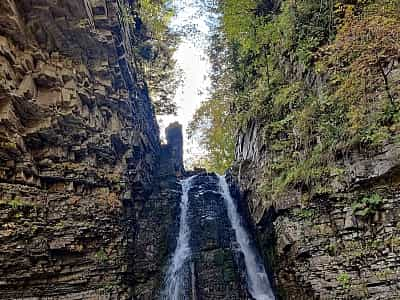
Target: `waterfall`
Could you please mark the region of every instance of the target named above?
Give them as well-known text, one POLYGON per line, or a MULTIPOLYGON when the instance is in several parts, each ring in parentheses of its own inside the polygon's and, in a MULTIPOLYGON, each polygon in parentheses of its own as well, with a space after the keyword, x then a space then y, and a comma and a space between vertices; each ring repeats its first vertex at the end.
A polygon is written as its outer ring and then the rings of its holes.
POLYGON ((177 245, 169 265, 166 275, 165 284, 165 288, 162 294, 162 299, 173 300, 182 300, 187 298, 185 295, 185 275, 185 264, 190 256, 191 255, 191 251, 189 243, 190 237, 190 229, 188 223, 188 216, 189 192, 191 188, 191 182, 194 177, 191 177, 187 179, 181 180, 182 190, 181 202, 180 205, 181 210, 179 228, 179 233, 177 241, 177 245))
POLYGON ((247 282, 250 294, 257 300, 271 300, 275 299, 262 261, 256 250, 251 244, 250 238, 243 225, 236 206, 230 193, 228 184, 224 176, 219 176, 219 186, 227 208, 228 214, 232 227, 234 230, 237 242, 239 243, 240 249, 244 256, 247 282))

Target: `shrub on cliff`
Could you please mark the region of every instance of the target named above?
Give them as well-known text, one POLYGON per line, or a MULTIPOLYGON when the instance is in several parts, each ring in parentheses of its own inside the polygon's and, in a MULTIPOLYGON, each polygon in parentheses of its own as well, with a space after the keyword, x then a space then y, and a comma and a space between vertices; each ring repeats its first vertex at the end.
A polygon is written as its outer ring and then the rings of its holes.
MULTIPOLYGON (((332 192, 332 181, 341 182, 344 171, 338 161, 353 151, 370 152, 377 150, 388 142, 396 142, 400 126, 399 79, 400 43, 400 8, 398 1, 390 0, 371 1, 367 0, 348 1, 344 0, 308 0, 298 1, 286 0, 281 2, 254 0, 238 1, 228 0, 221 2, 220 9, 222 17, 219 32, 224 40, 226 63, 228 67, 222 70, 230 81, 228 85, 222 82, 215 84, 224 87, 227 101, 217 103, 225 105, 224 109, 210 110, 224 115, 226 126, 222 132, 228 137, 239 130, 245 131, 248 123, 255 120, 262 126, 262 136, 268 156, 264 172, 264 185, 260 187, 266 197, 276 199, 288 190, 295 189, 303 193, 304 201, 316 194, 332 192)), ((210 128, 219 125, 216 116, 208 120, 210 128)), ((213 148, 212 138, 204 140, 213 148)))

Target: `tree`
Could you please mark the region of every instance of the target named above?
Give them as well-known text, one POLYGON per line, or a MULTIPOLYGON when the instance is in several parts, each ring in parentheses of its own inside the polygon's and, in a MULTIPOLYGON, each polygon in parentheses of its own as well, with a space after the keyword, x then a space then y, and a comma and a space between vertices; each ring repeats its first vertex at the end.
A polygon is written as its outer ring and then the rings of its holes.
POLYGON ((201 104, 200 108, 197 110, 189 127, 189 136, 195 136, 200 139, 200 144, 205 148, 206 154, 200 160, 201 164, 209 170, 222 174, 232 165, 234 158, 234 146, 235 136, 234 127, 232 122, 233 120, 230 116, 231 90, 230 85, 231 81, 229 67, 229 60, 226 60, 228 53, 226 52, 225 39, 221 32, 216 31, 212 38, 211 46, 209 50, 209 54, 212 65, 211 82, 212 80, 212 93, 209 99, 201 104))

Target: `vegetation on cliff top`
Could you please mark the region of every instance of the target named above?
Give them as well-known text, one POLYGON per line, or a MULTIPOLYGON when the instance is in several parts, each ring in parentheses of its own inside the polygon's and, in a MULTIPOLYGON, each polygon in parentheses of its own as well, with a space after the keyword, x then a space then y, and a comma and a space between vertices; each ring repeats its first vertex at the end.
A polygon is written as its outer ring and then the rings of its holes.
POLYGON ((226 0, 220 2, 221 24, 216 30, 212 51, 218 58, 214 62, 214 93, 211 100, 203 104, 192 124, 193 131, 201 135, 210 153, 222 151, 228 159, 217 161, 218 156, 213 154, 208 157, 208 165, 217 170, 229 166, 233 159, 233 146, 235 138, 251 122, 262 124, 261 137, 268 153, 268 159, 265 169, 262 190, 267 198, 273 199, 293 188, 302 192, 306 199, 317 193, 329 192, 331 179, 340 181, 343 171, 339 161, 353 151, 364 153, 377 150, 389 142, 396 142, 400 128, 399 80, 400 38, 400 3, 395 0, 356 0, 307 0, 297 1, 287 0, 280 2, 257 0, 226 0), (221 57, 226 58, 221 65, 221 57))

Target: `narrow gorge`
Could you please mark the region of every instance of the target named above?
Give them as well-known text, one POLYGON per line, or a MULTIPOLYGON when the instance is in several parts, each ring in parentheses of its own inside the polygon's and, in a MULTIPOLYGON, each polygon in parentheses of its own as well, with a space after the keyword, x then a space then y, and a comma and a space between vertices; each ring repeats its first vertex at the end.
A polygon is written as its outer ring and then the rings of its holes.
MULTIPOLYGON (((164 28, 172 12, 170 0, 0 0, 0 299, 43 300, 113 299, 164 300, 384 299, 400 300, 400 2, 396 0, 287 0, 199 1, 204 9, 212 12, 218 21, 210 20, 211 91, 194 116, 187 129, 176 121, 165 128, 165 142, 160 138, 159 113, 172 112, 177 108, 166 100, 174 85, 171 53, 180 38, 164 28), (205 157, 185 157, 185 132, 199 139, 205 157)), ((189 27, 187 34, 196 35, 196 31, 189 27)))

